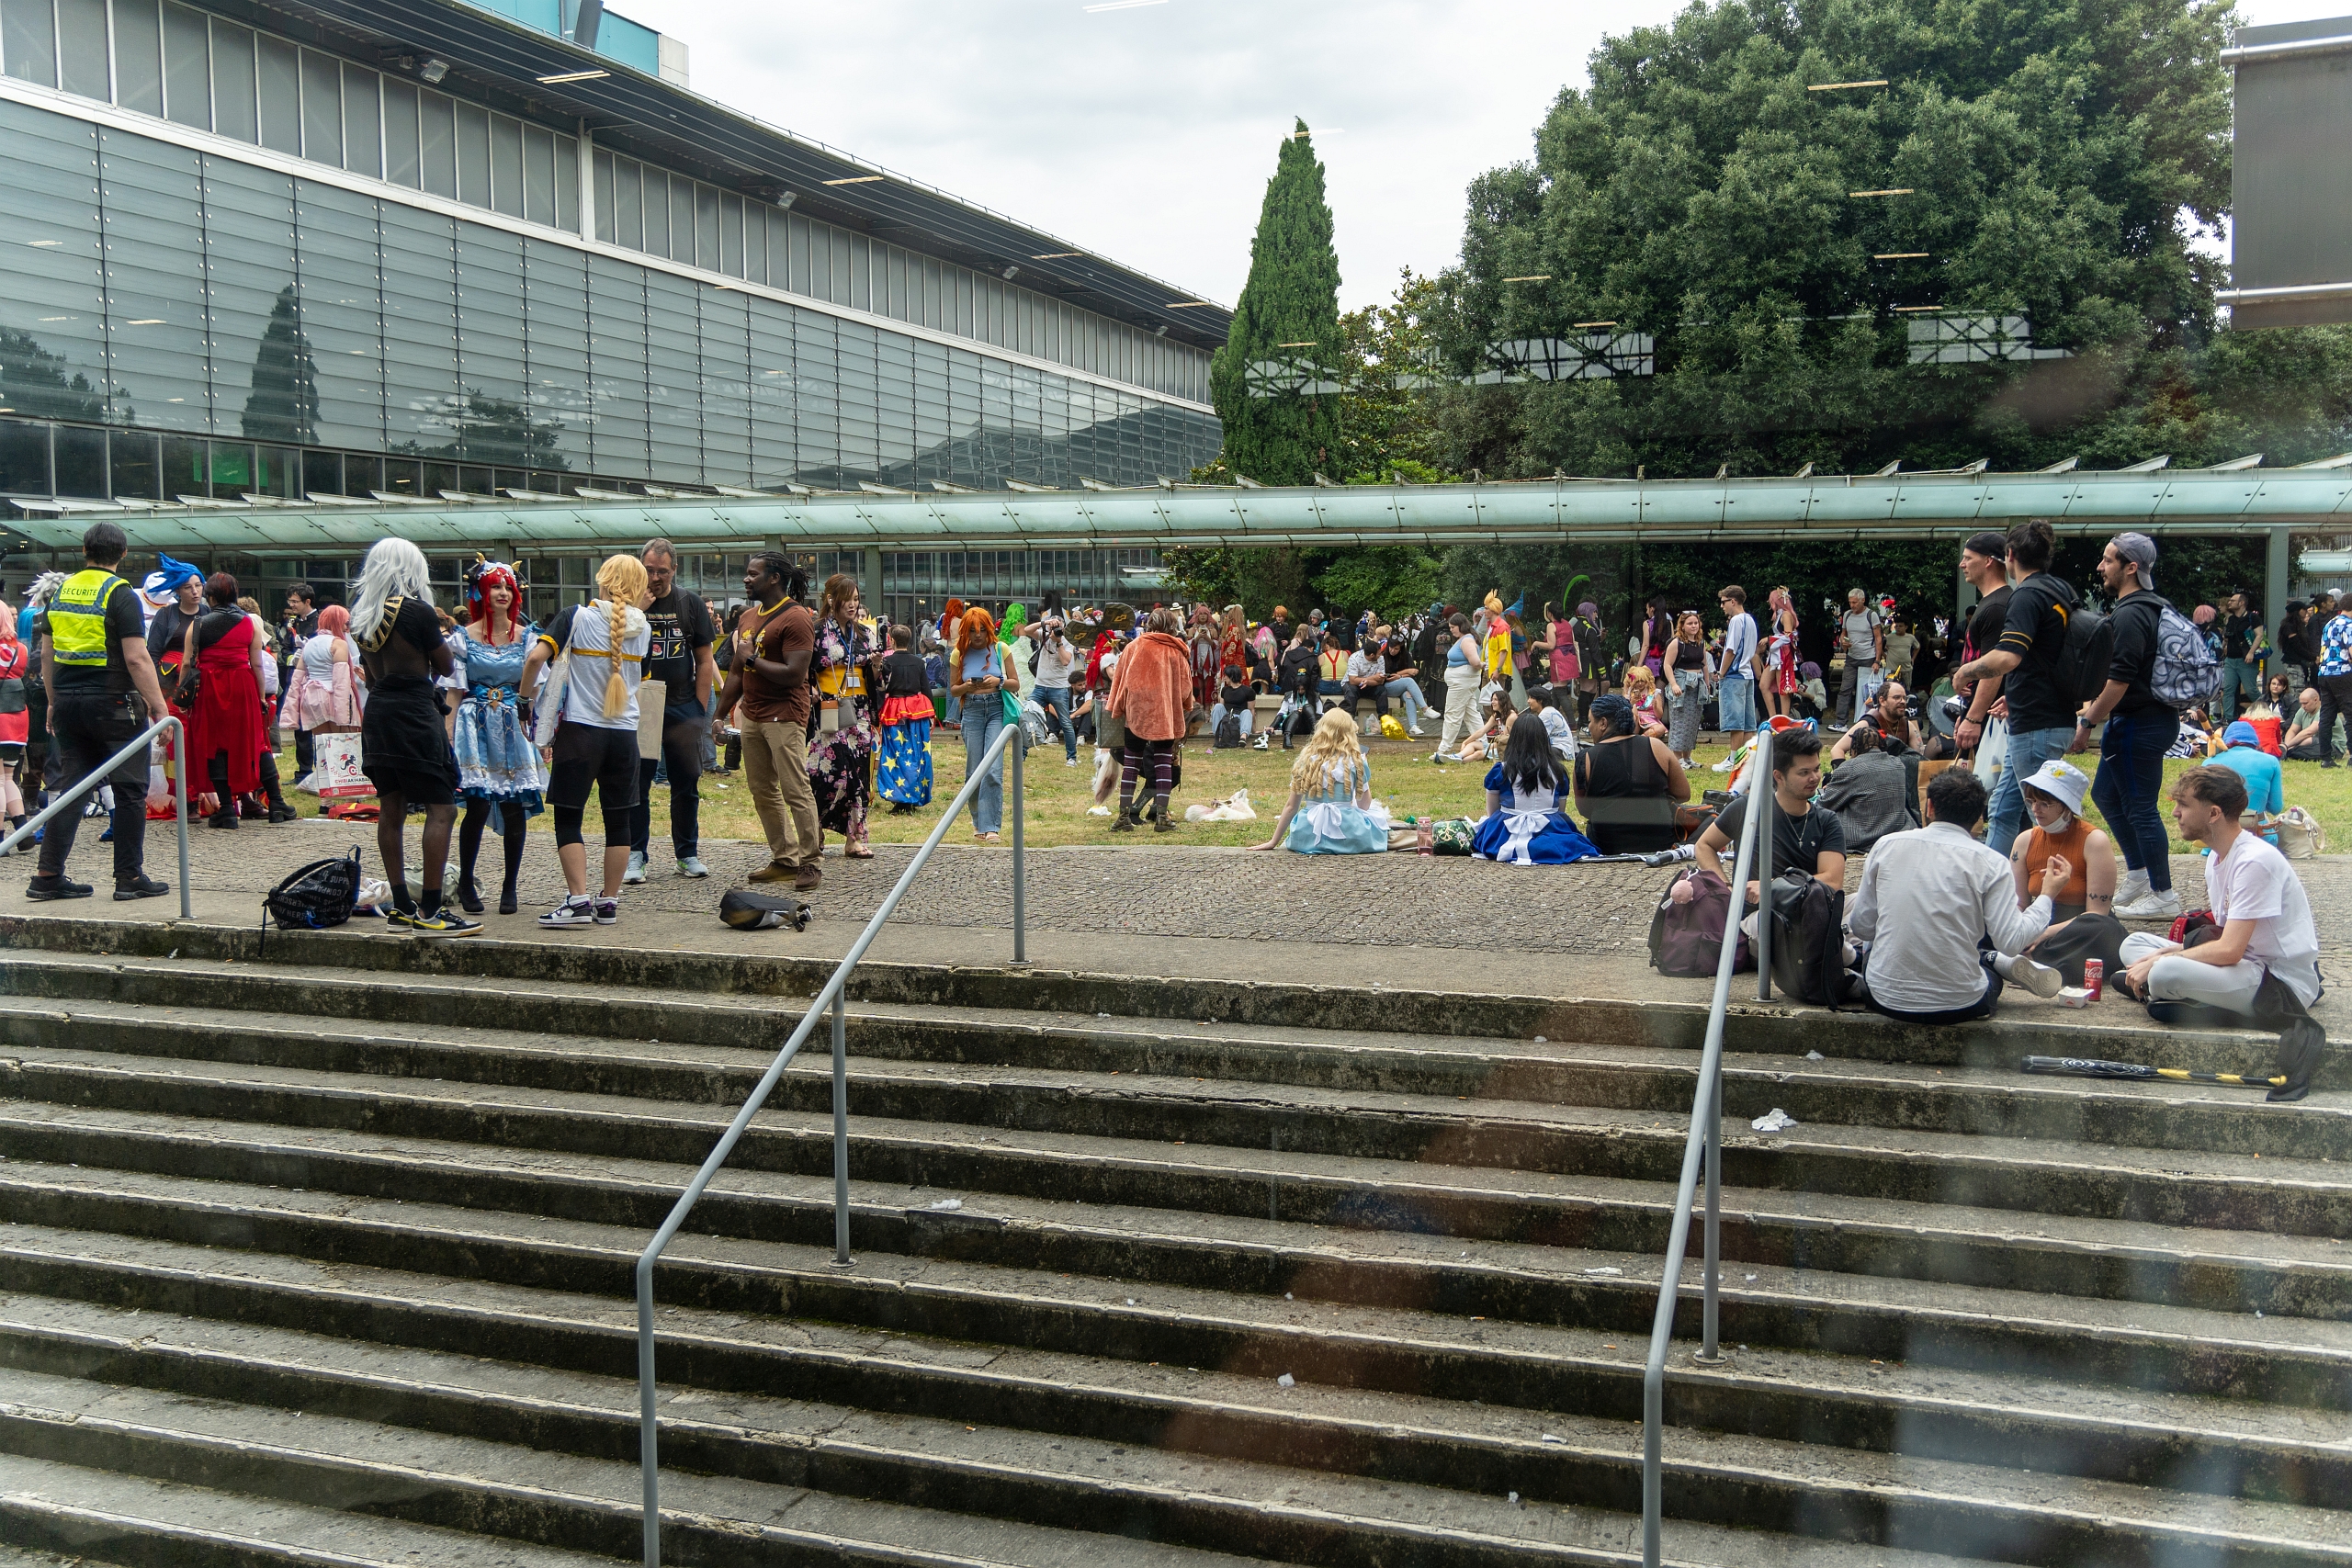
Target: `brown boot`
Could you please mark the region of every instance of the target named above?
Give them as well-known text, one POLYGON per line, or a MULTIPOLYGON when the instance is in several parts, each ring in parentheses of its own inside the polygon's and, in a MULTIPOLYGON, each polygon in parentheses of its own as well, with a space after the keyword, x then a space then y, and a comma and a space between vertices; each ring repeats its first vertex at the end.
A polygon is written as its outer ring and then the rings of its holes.
POLYGON ((772 863, 749 874, 747 880, 752 883, 771 884, 794 879, 797 874, 795 867, 780 863, 772 863))
POLYGON ((815 890, 821 885, 822 874, 820 866, 813 863, 799 868, 794 878, 794 888, 796 892, 805 893, 815 890))

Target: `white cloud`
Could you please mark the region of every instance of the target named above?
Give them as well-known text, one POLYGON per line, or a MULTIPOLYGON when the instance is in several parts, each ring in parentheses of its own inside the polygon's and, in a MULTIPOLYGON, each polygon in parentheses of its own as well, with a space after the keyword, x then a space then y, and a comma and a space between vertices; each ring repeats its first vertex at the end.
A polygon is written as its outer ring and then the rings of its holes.
POLYGON ((1335 218, 1344 308, 1386 298, 1401 266, 1433 272, 1457 257, 1466 184, 1482 171, 1530 156, 1532 132, 1562 85, 1584 83, 1586 59, 1604 33, 1671 17, 1677 0, 1632 0, 1606 10, 1510 0, 1186 0, 1091 13, 1084 0, 882 0, 820 6, 806 0, 622 0, 615 8, 689 44, 695 88, 726 104, 988 206, 1227 305, 1241 290, 1265 180, 1294 116, 1345 130, 1317 138, 1335 218))

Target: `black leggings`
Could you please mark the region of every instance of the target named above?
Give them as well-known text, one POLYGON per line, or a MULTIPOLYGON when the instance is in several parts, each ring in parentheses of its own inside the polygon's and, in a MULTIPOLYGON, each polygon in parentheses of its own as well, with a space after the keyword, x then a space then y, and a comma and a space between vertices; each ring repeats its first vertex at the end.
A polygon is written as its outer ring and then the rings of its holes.
POLYGON ((1172 786, 1172 774, 1176 743, 1175 739, 1146 740, 1130 733, 1124 742, 1120 797, 1123 810, 1132 805, 1140 769, 1148 761, 1152 775, 1152 793, 1163 810, 1172 786))
MULTIPOLYGON (((463 881, 472 883, 483 835, 492 803, 478 798, 469 800, 459 826, 460 871, 463 881)), ((503 886, 508 890, 514 888, 524 853, 526 816, 521 803, 509 801, 498 803, 503 816, 504 872, 503 886)))
MULTIPOLYGON (((548 809, 553 818, 557 847, 583 843, 584 806, 576 807, 550 804, 548 809)), ((620 807, 602 806, 605 848, 625 848, 629 844, 634 808, 633 805, 620 807)))

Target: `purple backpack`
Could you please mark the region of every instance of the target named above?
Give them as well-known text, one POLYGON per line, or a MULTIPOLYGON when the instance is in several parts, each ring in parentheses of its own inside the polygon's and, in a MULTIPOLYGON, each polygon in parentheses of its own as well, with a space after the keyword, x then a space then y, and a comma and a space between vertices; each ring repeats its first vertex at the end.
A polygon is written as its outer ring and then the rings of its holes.
POLYGON ((1667 976, 1713 977, 1718 968, 1722 939, 1730 902, 1730 888, 1719 874, 1693 866, 1682 870, 1662 894, 1655 912, 1649 936, 1649 961, 1659 973, 1667 976), (1674 886, 1688 882, 1694 896, 1687 902, 1677 902, 1672 896, 1674 886))

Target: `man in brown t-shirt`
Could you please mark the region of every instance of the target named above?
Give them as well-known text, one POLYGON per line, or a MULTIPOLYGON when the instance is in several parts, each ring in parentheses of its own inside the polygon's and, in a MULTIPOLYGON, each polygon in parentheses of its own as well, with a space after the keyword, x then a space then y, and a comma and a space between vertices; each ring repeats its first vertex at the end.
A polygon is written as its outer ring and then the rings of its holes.
POLYGON ((793 882, 796 891, 814 890, 820 883, 821 834, 807 763, 807 729, 811 700, 808 671, 815 646, 814 615, 800 602, 807 592, 807 575, 779 552, 766 551, 751 556, 742 581, 756 608, 735 636, 733 665, 715 708, 721 716, 741 703, 740 725, 745 776, 771 852, 772 863, 751 875, 752 883, 793 882))

